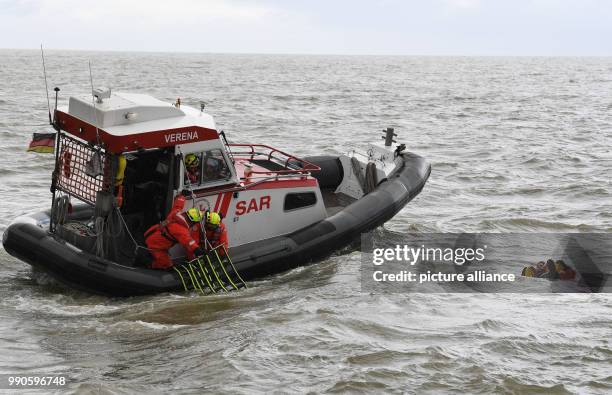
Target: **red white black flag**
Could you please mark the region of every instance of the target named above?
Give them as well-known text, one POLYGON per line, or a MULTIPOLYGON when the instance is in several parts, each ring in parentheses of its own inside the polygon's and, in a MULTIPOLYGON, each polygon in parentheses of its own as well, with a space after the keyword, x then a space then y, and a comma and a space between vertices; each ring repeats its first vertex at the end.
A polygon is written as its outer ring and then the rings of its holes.
POLYGON ((28 147, 27 151, 31 151, 41 153, 53 153, 55 144, 55 133, 33 133, 33 138, 28 147))

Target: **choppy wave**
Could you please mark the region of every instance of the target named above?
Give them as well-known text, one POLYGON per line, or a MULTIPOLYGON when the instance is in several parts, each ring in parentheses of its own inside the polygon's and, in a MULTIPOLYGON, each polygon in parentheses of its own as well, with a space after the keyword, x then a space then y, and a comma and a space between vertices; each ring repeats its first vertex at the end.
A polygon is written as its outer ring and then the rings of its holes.
POLYGON ((584 232, 595 232, 600 229, 591 225, 583 224, 573 224, 561 222, 543 221, 543 220, 524 218, 500 218, 502 219, 484 220, 479 224, 488 231, 496 230, 509 232, 513 231, 524 232, 532 231, 531 232, 543 231, 560 232, 558 233, 575 231, 584 232))
MULTIPOLYGON (((612 378, 609 374, 612 302, 608 295, 532 295, 414 294, 383 296, 360 291, 360 255, 349 247, 322 262, 253 283, 247 291, 228 296, 164 295, 114 300, 67 290, 33 275, 27 266, 0 250, 0 349, 4 360, 0 367, 4 372, 62 372, 75 379, 68 390, 77 393, 206 392, 316 392, 601 393, 612 390, 612 378)), ((48 51, 48 78, 61 87, 59 106, 67 104, 68 95, 89 93, 87 62, 91 60, 96 82, 116 90, 144 92, 169 101, 182 96, 184 103, 204 101, 232 142, 263 142, 302 155, 342 153, 380 138, 381 129, 394 126, 400 141, 432 162, 432 176, 421 195, 375 234, 381 243, 400 243, 408 232, 612 232, 609 148, 610 102, 599 70, 612 70, 612 58, 437 58, 401 57, 351 57, 187 54, 182 55, 48 51)), ((0 105, 0 170, 1 232, 15 215, 48 205, 53 155, 24 153, 32 133, 46 128, 47 105, 41 84, 39 51, 2 51, 0 66, 13 72, 12 78, 3 78, 0 105)))

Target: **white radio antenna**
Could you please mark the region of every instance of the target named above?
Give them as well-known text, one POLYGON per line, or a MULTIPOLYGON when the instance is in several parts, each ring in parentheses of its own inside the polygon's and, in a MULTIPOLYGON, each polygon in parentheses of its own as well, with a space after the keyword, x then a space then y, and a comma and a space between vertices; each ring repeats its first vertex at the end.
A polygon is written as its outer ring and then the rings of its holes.
POLYGON ((92 102, 94 115, 94 119, 96 131, 96 145, 97 143, 96 151, 86 163, 85 166, 85 173, 91 177, 96 178, 101 175, 104 175, 104 171, 101 154, 101 143, 99 135, 98 124, 98 120, 95 99, 93 89, 93 81, 91 65, 91 61, 88 61, 89 67, 90 78, 90 82, 92 90, 92 102))
POLYGON ((48 105, 48 109, 49 123, 53 125, 52 119, 50 105, 48 88, 46 71, 45 60, 44 55, 43 46, 42 43, 40 47, 41 49, 41 55, 42 59, 43 69, 45 84, 47 101, 48 105))
POLYGON ((96 108, 96 101, 94 95, 94 89, 92 72, 91 65, 91 61, 88 61, 89 69, 92 99, 92 101, 94 116, 96 132, 96 141, 99 146, 100 144, 99 132, 98 127, 98 120, 96 108))

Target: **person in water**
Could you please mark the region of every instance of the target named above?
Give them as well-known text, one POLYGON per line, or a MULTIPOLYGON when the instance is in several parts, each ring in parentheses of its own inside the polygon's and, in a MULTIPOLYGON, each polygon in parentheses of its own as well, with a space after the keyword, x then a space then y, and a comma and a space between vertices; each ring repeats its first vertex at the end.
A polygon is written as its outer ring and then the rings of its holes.
POLYGON ((559 276, 560 281, 561 280, 574 280, 576 276, 576 273, 572 268, 565 264, 566 263, 562 260, 558 260, 555 262, 555 266, 559 276))
POLYGON ((187 254, 187 258, 191 260, 198 256, 204 255, 205 251, 200 245, 200 236, 201 231, 200 224, 204 214, 197 208, 191 208, 184 212, 182 211, 184 206, 185 198, 179 194, 167 218, 159 224, 154 225, 146 231, 144 235, 146 244, 154 259, 151 268, 156 269, 169 269, 174 265, 168 251, 175 245, 180 244, 184 248, 187 254))
POLYGON ((546 271, 546 263, 543 261, 539 261, 534 268, 534 273, 533 277, 539 277, 545 273, 546 271))
MULTIPOLYGON (((226 251, 229 247, 227 232, 225 225, 222 222, 222 218, 220 214, 216 212, 207 211, 205 215, 205 228, 206 238, 211 246, 206 246, 214 248, 223 245, 226 251)), ((223 247, 218 250, 219 254, 224 254, 223 247)))
POLYGON ((526 277, 535 277, 535 267, 533 266, 526 266, 528 267, 524 267, 521 273, 521 276, 526 277))
POLYGON ((545 278, 552 280, 575 280, 577 273, 562 260, 553 261, 551 258, 545 263, 541 261, 535 266, 528 266, 524 267, 520 276, 529 277, 545 278))
POLYGON ((186 175, 189 180, 190 184, 198 184, 200 181, 200 162, 198 156, 192 153, 185 156, 186 175))
POLYGON ((556 269, 554 261, 552 259, 548 259, 546 263, 546 271, 538 277, 543 278, 545 278, 551 280, 555 280, 559 279, 559 274, 556 269))

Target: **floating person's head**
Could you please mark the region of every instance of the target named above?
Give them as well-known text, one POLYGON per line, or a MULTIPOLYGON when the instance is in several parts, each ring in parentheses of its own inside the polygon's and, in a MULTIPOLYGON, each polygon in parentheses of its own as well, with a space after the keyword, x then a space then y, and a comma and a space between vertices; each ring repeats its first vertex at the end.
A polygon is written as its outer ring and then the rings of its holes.
POLYGON ((546 277, 551 280, 555 280, 559 278, 559 273, 556 268, 554 261, 551 259, 549 259, 546 264, 546 267, 547 273, 546 277))
POLYGON ((535 269, 533 266, 529 266, 524 268, 521 274, 521 275, 525 277, 535 277, 535 269))

